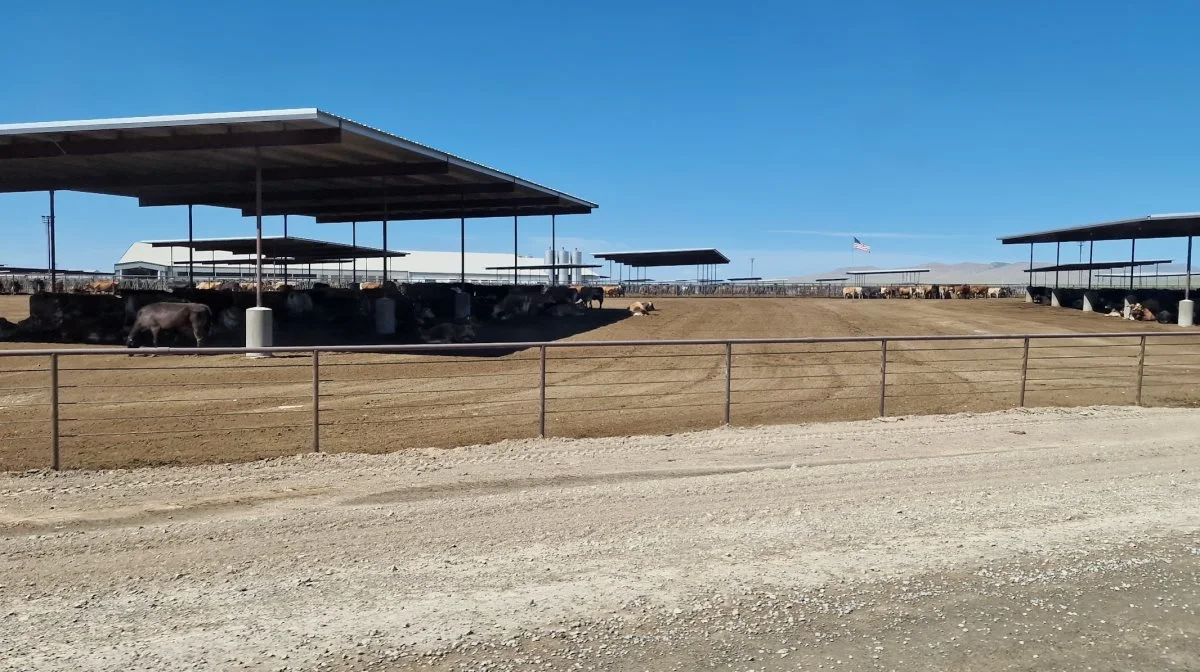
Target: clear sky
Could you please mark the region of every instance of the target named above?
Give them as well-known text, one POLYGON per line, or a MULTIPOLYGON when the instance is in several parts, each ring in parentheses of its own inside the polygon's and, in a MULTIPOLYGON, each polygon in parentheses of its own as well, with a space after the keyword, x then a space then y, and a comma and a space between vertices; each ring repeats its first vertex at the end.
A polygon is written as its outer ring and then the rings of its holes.
MULTIPOLYGON (((7 3, 0 49, 0 123, 315 106, 598 202, 594 215, 559 218, 560 238, 586 251, 715 245, 734 259, 726 275, 744 275, 753 256, 756 275, 794 275, 848 264, 852 234, 873 246, 872 265, 1027 259, 1028 248, 1001 247, 996 235, 1156 213, 1200 210, 1200 3, 1188 1, 1122 2, 621 2, 254 2, 218 0, 203 3, 61 1, 7 3)), ((133 240, 187 235, 184 208, 138 208, 132 199, 59 194, 59 266, 109 268, 133 240)), ((0 264, 43 263, 45 194, 0 195, 0 264)), ((457 222, 393 223, 392 248, 457 249, 457 222)), ((480 252, 512 249, 508 220, 469 221, 468 248, 480 252)), ((252 223, 227 210, 197 209, 197 236, 252 234, 252 223)), ((540 256, 549 239, 549 218, 523 219, 521 253, 540 256)), ((294 234, 348 241, 348 228, 291 218, 294 234)), ((1145 244, 1145 254, 1182 258, 1182 243, 1145 244)), ((1127 243, 1097 245, 1097 259, 1128 256, 1127 243)), ((268 232, 278 233, 282 222, 272 217, 268 232)), ((1037 258, 1054 257, 1048 245, 1037 258)))

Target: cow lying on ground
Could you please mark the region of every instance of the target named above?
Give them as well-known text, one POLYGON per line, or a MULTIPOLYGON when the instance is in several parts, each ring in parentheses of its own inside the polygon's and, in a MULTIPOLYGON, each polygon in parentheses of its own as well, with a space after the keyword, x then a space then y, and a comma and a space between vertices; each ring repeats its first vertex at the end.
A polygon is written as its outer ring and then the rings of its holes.
POLYGON ((655 310, 654 303, 647 301, 645 302, 635 302, 629 306, 629 311, 635 316, 642 316, 647 315, 655 310))
POLYGON ((118 281, 114 280, 106 281, 93 281, 75 288, 76 293, 87 293, 91 294, 110 293, 115 293, 118 287, 118 281))
POLYGON ((165 331, 181 332, 189 331, 194 338, 197 347, 201 347, 209 332, 211 323, 211 312, 208 306, 195 303, 181 303, 160 302, 147 305, 138 310, 135 320, 127 339, 127 347, 134 347, 139 334, 148 330, 151 334, 153 346, 157 347, 159 335, 165 331))

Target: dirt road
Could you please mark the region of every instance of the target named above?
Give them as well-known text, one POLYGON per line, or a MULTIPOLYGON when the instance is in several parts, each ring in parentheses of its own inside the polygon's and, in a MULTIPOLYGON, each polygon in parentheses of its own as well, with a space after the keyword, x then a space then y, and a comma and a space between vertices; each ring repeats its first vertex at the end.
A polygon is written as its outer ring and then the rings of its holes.
POLYGON ((1098 407, 725 430, 662 437, 514 441, 491 446, 372 455, 312 455, 236 465, 0 476, 0 668, 45 670, 216 669, 704 669, 1196 669, 1200 664, 1200 411, 1098 407))

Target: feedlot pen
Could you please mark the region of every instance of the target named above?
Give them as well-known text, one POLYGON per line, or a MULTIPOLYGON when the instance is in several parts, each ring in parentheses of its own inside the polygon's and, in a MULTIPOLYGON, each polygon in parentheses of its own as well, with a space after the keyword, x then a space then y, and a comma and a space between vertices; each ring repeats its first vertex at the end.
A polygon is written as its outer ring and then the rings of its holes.
POLYGON ((125 350, 72 350, 70 355, 24 354, 36 344, 5 344, 0 351, 0 470, 43 468, 56 463, 64 469, 250 460, 314 450, 380 452, 412 447, 464 445, 540 435, 581 437, 681 432, 712 427, 870 418, 877 416, 995 410, 1017 406, 1070 406, 1100 404, 1195 405, 1199 401, 1200 333, 1003 300, 931 302, 761 299, 749 302, 663 299, 655 315, 631 318, 559 342, 481 347, 375 346, 340 352, 335 348, 282 350, 270 359, 252 360, 230 351, 207 351, 201 356, 128 357, 125 350))

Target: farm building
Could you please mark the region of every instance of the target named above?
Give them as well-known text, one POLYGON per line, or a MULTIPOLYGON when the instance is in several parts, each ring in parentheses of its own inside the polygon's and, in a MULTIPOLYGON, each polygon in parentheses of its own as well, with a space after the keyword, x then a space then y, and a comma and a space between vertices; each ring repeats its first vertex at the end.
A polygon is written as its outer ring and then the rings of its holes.
MULTIPOLYGON (((458 282, 464 266, 466 282, 479 283, 512 282, 512 271, 487 270, 491 267, 507 265, 511 269, 513 257, 510 253, 491 253, 467 252, 464 260, 457 251, 407 251, 388 258, 388 278, 397 282, 458 282)), ((187 280, 189 249, 185 247, 156 247, 149 241, 139 241, 132 244, 114 266, 114 274, 124 278, 155 278, 167 280, 187 280)), ((338 284, 351 281, 354 273, 360 281, 381 281, 383 272, 383 258, 360 258, 355 260, 307 264, 292 264, 285 271, 290 278, 338 284)), ((254 277, 255 259, 220 250, 194 252, 194 273, 196 280, 248 278, 254 277), (245 262, 240 266, 236 263, 240 258, 245 262)), ((547 270, 531 269, 518 272, 519 283, 540 284, 548 282, 547 270)), ((264 277, 274 279, 283 278, 285 269, 281 265, 263 264, 264 277)), ((518 267, 544 265, 542 258, 521 256, 518 260, 518 267)), ((583 269, 583 282, 590 282, 596 274, 591 270, 583 269)))

